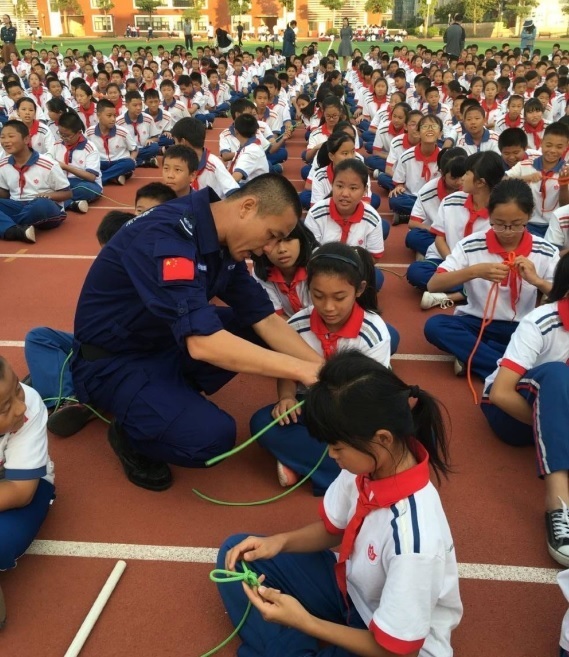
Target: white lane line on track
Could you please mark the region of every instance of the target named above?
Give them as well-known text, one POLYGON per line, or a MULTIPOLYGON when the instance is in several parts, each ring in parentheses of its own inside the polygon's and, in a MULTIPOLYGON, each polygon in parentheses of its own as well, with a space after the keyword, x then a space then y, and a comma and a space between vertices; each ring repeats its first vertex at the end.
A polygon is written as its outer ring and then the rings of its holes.
POLYGON ((13 254, 0 254, 0 258, 20 259, 24 258, 31 259, 51 259, 74 260, 93 260, 97 257, 94 255, 83 255, 61 254, 48 254, 26 253, 15 253, 13 254))
POLYGON ((6 340, 8 341, 0 341, 0 347, 12 347, 19 348, 17 347, 23 348, 24 346, 24 341, 12 341, 6 340))
MULTIPOLYGON (((146 561, 158 561, 214 564, 217 556, 217 549, 205 547, 188 547, 86 542, 46 540, 36 540, 28 550, 27 554, 43 556, 52 556, 141 560, 146 561)), ((459 563, 459 576, 464 579, 549 584, 555 584, 557 575, 559 571, 553 568, 524 567, 519 566, 467 563, 459 563)))

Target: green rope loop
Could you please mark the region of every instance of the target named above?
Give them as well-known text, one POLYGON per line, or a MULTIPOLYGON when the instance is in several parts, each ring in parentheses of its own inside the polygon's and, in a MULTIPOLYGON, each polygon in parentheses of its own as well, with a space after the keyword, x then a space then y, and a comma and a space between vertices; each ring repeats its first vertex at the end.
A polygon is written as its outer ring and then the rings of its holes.
MULTIPOLYGON (((256 573, 250 569, 244 561, 240 561, 243 572, 220 569, 215 569, 209 573, 209 577, 212 582, 219 584, 239 582, 243 582, 252 587, 259 587, 259 582, 256 573)), ((251 609, 251 602, 249 601, 242 618, 231 634, 223 641, 215 647, 200 656, 203 657, 210 657, 230 643, 240 631, 244 625, 247 619, 251 609)))

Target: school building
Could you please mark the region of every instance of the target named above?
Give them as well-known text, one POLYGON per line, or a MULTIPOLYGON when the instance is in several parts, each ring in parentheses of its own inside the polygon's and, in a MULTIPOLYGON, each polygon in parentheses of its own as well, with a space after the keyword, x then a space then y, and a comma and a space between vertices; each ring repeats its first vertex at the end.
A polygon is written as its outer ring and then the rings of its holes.
MULTIPOLYGON (((33 27, 39 26, 45 36, 59 36, 66 33, 74 36, 116 36, 118 41, 125 36, 127 24, 140 28, 141 36, 145 35, 151 21, 155 38, 163 38, 169 34, 182 35, 183 31, 184 12, 194 7, 194 0, 162 0, 162 4, 151 17, 137 8, 137 0, 114 0, 114 8, 107 13, 100 9, 100 0, 78 0, 79 11, 60 12, 58 0, 27 0, 28 12, 14 20, 17 15, 18 0, 0 0, 0 13, 9 13, 17 25, 20 42, 25 41, 25 21, 29 20, 33 27)), ((197 36, 205 36, 209 21, 215 27, 230 28, 233 35, 239 20, 243 24, 246 35, 256 39, 260 36, 271 35, 275 26, 282 32, 290 20, 297 19, 299 38, 317 37, 333 26, 340 28, 343 17, 349 17, 352 27, 379 24, 382 16, 365 12, 365 0, 347 0, 341 10, 334 12, 322 5, 319 0, 296 0, 293 12, 287 12, 279 0, 242 0, 231 4, 238 9, 232 13, 226 0, 204 0, 201 6, 201 16, 198 21, 192 20, 193 33, 197 36)))

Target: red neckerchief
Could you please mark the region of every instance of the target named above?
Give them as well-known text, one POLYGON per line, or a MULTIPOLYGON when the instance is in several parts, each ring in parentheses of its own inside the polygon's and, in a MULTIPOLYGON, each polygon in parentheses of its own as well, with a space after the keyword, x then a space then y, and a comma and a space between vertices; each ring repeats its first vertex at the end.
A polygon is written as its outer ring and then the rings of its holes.
POLYGON ((310 329, 320 341, 322 347, 325 360, 327 360, 337 351, 337 343, 340 338, 355 339, 360 332, 364 317, 364 310, 358 303, 354 303, 351 314, 345 324, 337 332, 331 333, 320 316, 315 309, 312 310, 310 318, 310 329))
POLYGON ((504 117, 504 121, 507 127, 510 128, 516 127, 520 127, 522 122, 522 118, 520 114, 517 118, 518 119, 513 120, 510 118, 508 112, 504 117))
POLYGON ((123 106, 123 102, 122 98, 119 98, 119 99, 114 106, 115 106, 116 113, 117 112, 119 112, 123 106))
POLYGON ((487 106, 486 100, 483 100, 480 104, 483 109, 484 109, 486 115, 486 119, 488 122, 489 116, 491 111, 498 109, 499 106, 495 99, 494 102, 491 106, 487 106))
POLYGON ((464 203, 464 207, 469 213, 469 219, 468 219, 464 229, 464 237, 467 237, 472 234, 474 225, 478 218, 489 219, 489 213, 486 207, 476 210, 474 207, 473 197, 470 193, 464 203))
POLYGON ((535 126, 531 126, 528 122, 525 122, 524 129, 527 134, 533 134, 534 138, 534 143, 535 149, 540 149, 542 140, 542 136, 538 133, 543 132, 545 125, 542 118, 535 126))
POLYGON ((216 89, 212 88, 212 86, 210 85, 208 85, 209 91, 213 94, 214 100, 214 106, 218 105, 217 104, 217 97, 221 90, 220 86, 218 85, 216 89))
POLYGON ((326 168, 327 177, 331 185, 333 183, 334 173, 333 165, 331 164, 329 164, 326 168))
POLYGON ((18 172, 19 178, 19 182, 20 198, 22 195, 25 187, 26 181, 25 174, 33 165, 26 164, 20 167, 19 168, 14 162, 12 165, 14 169, 18 172))
POLYGON ((283 293, 289 300, 293 313, 296 313, 303 309, 303 305, 298 294, 299 284, 307 280, 307 273, 305 267, 298 267, 290 284, 286 282, 281 271, 278 267, 274 266, 269 273, 267 281, 275 284, 281 293, 283 293))
POLYGON ((324 122, 321 126, 321 133, 326 136, 329 137, 331 134, 330 130, 324 122))
POLYGON ((44 91, 42 87, 37 87, 39 88, 31 88, 31 91, 36 100, 37 103, 39 107, 42 107, 41 99, 43 95, 44 91))
POLYGON ((388 134, 392 135, 393 136, 397 136, 404 133, 404 126, 403 126, 398 130, 397 131, 391 122, 389 124, 388 130, 388 134))
POLYGON ((197 174, 191 186, 196 191, 200 189, 199 184, 199 178, 205 170, 208 160, 210 151, 206 148, 204 148, 197 172, 197 174))
POLYGON ((565 297, 558 301, 558 313, 560 317, 565 331, 569 331, 569 297, 565 297))
POLYGON ((380 97, 375 94, 373 94, 373 99, 376 104, 377 104, 378 108, 378 109, 387 101, 387 97, 386 96, 382 96, 380 97))
POLYGON ((347 605, 347 583, 346 564, 352 555, 355 543, 366 517, 375 510, 390 507, 428 486, 430 480, 429 465, 429 457, 424 447, 417 441, 413 441, 412 448, 418 463, 411 468, 387 478, 375 480, 371 480, 368 475, 358 475, 355 481, 358 493, 358 498, 355 511, 343 533, 338 561, 335 565, 335 574, 339 588, 347 605))
POLYGON ((364 206, 362 202, 359 202, 353 215, 346 219, 340 216, 333 199, 330 199, 329 211, 331 219, 341 228, 341 235, 340 240, 342 243, 346 243, 352 224, 359 223, 363 218, 364 210, 364 206))
POLYGON ((412 146, 409 141, 408 133, 404 131, 402 143, 403 150, 408 150, 412 146))
MULTIPOLYGON (((506 264, 512 261, 514 257, 521 256, 528 257, 531 253, 533 242, 533 237, 527 230, 523 233, 522 238, 515 250, 509 252, 504 250, 504 247, 499 243, 494 231, 491 229, 486 232, 486 241, 488 252, 494 254, 500 255, 506 264)), ((515 312, 517 303, 521 289, 521 278, 517 270, 511 266, 508 276, 499 284, 504 287, 509 286, 510 291, 511 309, 515 312)))
POLYGON ((64 144, 65 148, 64 161, 65 164, 69 164, 72 159, 73 152, 78 146, 86 141, 85 137, 81 134, 79 138, 75 144, 71 145, 64 144))
POLYGON ((421 176, 426 182, 430 181, 432 176, 429 164, 436 163, 440 150, 437 145, 434 150, 432 154, 428 156, 423 155, 420 143, 416 147, 415 145, 414 153, 416 161, 421 162, 423 166, 421 176))
POLYGON ((39 130, 40 124, 39 120, 34 120, 29 128, 29 134, 30 138, 32 138, 36 135, 37 135, 39 130))
POLYGON ((91 123, 91 117, 95 114, 96 106, 94 102, 91 102, 88 109, 86 109, 79 104, 78 109, 79 113, 83 115, 85 119, 86 124, 86 128, 90 127, 91 123))
POLYGON ((445 183, 444 179, 445 178, 441 176, 437 184, 437 194, 438 198, 442 201, 447 195, 448 194, 445 183))

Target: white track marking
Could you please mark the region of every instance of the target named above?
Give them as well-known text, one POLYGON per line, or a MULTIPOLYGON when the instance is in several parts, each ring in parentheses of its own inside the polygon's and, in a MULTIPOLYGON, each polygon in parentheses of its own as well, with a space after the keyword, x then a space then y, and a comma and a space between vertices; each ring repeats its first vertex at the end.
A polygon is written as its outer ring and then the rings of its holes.
MULTIPOLYGON (((126 544, 46 540, 36 540, 26 552, 32 555, 135 560, 215 564, 218 550, 214 548, 126 544)), ((559 571, 553 568, 546 568, 470 563, 459 563, 459 576, 464 579, 531 583, 542 584, 555 584, 557 575, 559 571)))
POLYGON ((0 258, 21 259, 51 259, 74 260, 95 260, 96 256, 94 255, 83 255, 61 254, 48 254, 28 253, 0 254, 0 258))
POLYGON ((7 340, 9 341, 0 341, 0 347, 6 347, 23 348, 24 346, 24 341, 11 341, 7 340))

